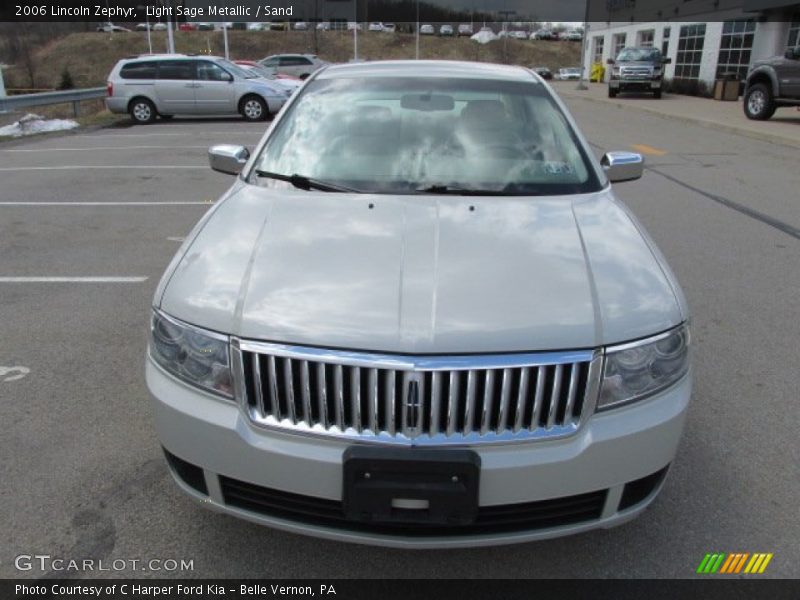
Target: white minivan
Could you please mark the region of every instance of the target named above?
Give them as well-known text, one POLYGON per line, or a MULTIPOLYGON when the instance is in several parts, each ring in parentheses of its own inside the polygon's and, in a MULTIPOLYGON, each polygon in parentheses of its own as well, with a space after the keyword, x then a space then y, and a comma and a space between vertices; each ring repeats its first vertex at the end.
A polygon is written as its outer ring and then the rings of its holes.
POLYGON ((263 120, 279 111, 291 94, 287 89, 255 75, 220 57, 208 56, 172 55, 144 55, 136 58, 119 60, 108 77, 106 105, 112 113, 129 113, 134 122, 141 124, 153 123, 157 117, 170 118, 176 115, 230 115, 241 114, 246 120, 255 121, 263 120))

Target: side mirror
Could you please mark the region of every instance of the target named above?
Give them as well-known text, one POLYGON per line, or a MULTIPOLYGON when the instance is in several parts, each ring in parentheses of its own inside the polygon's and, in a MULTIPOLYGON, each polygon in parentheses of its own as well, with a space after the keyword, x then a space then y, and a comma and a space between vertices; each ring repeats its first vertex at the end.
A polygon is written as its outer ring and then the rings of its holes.
POLYGON ((609 180, 613 183, 627 181, 641 178, 644 166, 644 159, 641 154, 624 151, 606 152, 601 160, 601 165, 605 171, 609 180))
POLYGON ((240 173, 250 156, 250 152, 246 148, 242 146, 224 144, 222 145, 216 145, 209 148, 208 155, 210 167, 216 171, 228 174, 237 175, 240 173))
POLYGON ((671 64, 672 61, 671 58, 667 57, 663 57, 662 59, 662 63, 665 64, 671 64))
POLYGON ((609 58, 606 60, 606 64, 612 65, 615 64, 615 60, 613 58, 609 58))

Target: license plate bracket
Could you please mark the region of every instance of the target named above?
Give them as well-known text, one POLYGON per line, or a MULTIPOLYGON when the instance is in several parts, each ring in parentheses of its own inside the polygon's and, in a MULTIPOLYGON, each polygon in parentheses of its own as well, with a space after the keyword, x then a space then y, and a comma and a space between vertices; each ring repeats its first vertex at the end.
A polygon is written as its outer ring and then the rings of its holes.
POLYGON ((480 456, 473 451, 457 449, 379 448, 353 445, 344 452, 343 485, 343 505, 346 518, 359 522, 446 525, 461 525, 473 523, 478 513, 478 499, 480 468, 480 456))

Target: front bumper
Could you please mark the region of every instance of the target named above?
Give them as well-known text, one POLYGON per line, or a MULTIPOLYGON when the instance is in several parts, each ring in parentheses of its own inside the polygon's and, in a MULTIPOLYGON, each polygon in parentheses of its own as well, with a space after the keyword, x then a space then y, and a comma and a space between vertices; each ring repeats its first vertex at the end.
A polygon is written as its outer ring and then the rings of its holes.
POLYGON ((535 526, 488 528, 458 531, 443 529, 421 534, 417 531, 352 525, 334 517, 342 497, 342 457, 348 442, 266 430, 253 426, 237 405, 198 391, 169 376, 148 359, 146 371, 159 437, 170 458, 171 471, 180 488, 210 508, 284 530, 344 541, 408 548, 437 547, 468 547, 531 541, 621 524, 641 513, 658 494, 666 468, 674 457, 681 434, 691 391, 690 374, 669 390, 646 400, 604 413, 596 413, 575 436, 563 439, 472 448, 481 456, 479 506, 487 513, 527 506, 534 510, 560 502, 590 502, 600 503, 580 521, 539 520, 535 526), (249 490, 251 502, 236 502, 230 487, 249 490), (276 504, 281 501, 309 507, 308 512, 286 511, 276 504))
POLYGON ((647 79, 641 80, 636 80, 630 79, 628 80, 614 79, 609 80, 609 86, 613 89, 621 91, 629 90, 646 91, 662 89, 662 80, 656 80, 647 79))

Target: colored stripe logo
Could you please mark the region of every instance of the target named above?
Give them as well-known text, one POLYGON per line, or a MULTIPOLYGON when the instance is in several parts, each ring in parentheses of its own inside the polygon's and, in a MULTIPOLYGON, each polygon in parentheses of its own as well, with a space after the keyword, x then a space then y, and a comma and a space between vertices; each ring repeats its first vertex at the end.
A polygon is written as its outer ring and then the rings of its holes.
POLYGON ((701 574, 762 574, 773 557, 773 553, 707 553, 697 568, 696 573, 701 574))

